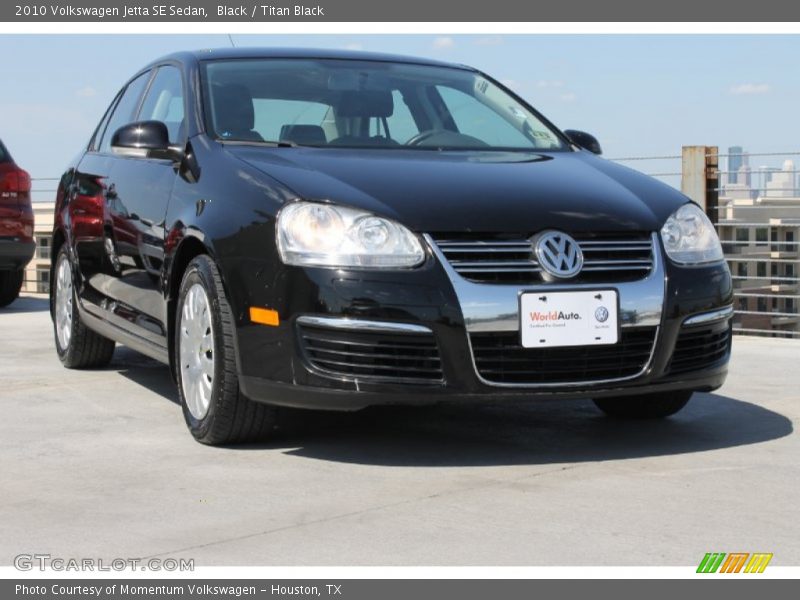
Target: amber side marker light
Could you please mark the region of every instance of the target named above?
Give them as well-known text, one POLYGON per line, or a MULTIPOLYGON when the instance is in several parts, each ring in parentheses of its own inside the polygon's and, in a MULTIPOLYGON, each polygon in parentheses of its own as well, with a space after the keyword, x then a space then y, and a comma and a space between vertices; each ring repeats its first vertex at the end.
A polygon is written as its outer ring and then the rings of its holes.
POLYGON ((254 323, 271 326, 278 326, 280 322, 278 312, 275 310, 256 307, 250 307, 249 312, 250 320, 254 323))

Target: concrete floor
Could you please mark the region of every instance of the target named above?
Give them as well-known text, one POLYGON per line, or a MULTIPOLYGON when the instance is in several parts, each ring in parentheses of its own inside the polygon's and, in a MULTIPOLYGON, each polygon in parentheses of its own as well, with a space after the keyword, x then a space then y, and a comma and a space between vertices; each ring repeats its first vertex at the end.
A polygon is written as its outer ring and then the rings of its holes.
POLYGON ((698 395, 681 414, 663 422, 620 422, 602 417, 590 402, 539 403, 502 407, 447 407, 366 411, 358 414, 293 414, 279 438, 258 446, 211 448, 195 443, 186 430, 167 368, 120 347, 110 368, 93 372, 65 371, 56 358, 45 300, 28 296, 0 312, 0 395, 4 418, 0 440, 0 564, 9 565, 18 553, 44 553, 64 557, 194 557, 196 565, 694 565, 707 552, 774 552, 773 565, 800 565, 800 444, 793 430, 800 417, 800 341, 736 338, 730 380, 718 393, 698 395))

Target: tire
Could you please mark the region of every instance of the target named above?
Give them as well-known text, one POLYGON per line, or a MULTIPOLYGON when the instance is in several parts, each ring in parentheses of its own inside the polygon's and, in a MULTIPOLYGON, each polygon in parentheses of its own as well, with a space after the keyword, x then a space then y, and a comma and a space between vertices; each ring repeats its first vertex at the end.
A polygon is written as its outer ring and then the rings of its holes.
POLYGON ((108 365, 114 353, 115 342, 88 328, 82 321, 78 310, 71 264, 66 247, 62 246, 58 254, 54 272, 53 291, 53 319, 55 343, 59 359, 65 367, 73 369, 98 368, 108 365))
POLYGON ((0 271, 0 307, 4 307, 9 305, 19 297, 24 277, 24 269, 14 270, 0 271))
POLYGON ((677 392, 667 392, 627 397, 595 399, 594 402, 600 410, 610 416, 621 418, 642 419, 654 419, 668 417, 680 411, 691 399, 693 392, 689 391, 679 391, 677 392))
POLYGON ((234 321, 216 264, 207 256, 201 254, 190 262, 183 276, 176 311, 174 355, 180 399, 186 424, 196 440, 208 446, 257 441, 265 438, 275 429, 277 409, 249 400, 240 391, 235 359, 234 321))

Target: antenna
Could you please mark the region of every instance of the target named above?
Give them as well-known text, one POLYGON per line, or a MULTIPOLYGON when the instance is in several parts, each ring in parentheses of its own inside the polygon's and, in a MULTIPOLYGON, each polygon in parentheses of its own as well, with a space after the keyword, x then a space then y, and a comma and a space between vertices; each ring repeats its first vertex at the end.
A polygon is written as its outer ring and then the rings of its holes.
POLYGON ((236 48, 236 46, 230 33, 227 34, 230 43, 233 48, 236 48))

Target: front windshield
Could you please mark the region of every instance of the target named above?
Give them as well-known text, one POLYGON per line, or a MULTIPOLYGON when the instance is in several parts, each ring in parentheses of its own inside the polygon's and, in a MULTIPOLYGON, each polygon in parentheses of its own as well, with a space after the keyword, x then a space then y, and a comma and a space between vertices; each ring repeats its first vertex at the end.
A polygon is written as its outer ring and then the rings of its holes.
POLYGON ((567 149, 559 136, 529 109, 481 74, 465 69, 374 61, 311 59, 236 59, 207 61, 203 66, 207 126, 212 135, 224 141, 348 148, 392 148, 550 151, 567 149))

